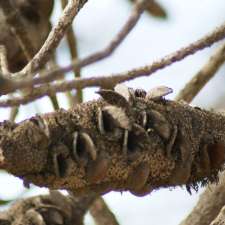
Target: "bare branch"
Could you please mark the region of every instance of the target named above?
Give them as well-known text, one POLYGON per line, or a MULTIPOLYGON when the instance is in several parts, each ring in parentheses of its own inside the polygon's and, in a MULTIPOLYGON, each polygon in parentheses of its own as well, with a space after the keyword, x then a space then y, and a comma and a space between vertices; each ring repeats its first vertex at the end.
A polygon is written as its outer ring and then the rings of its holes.
POLYGON ((115 216, 110 210, 104 201, 104 199, 102 198, 97 198, 93 203, 90 208, 90 212, 94 219, 97 225, 119 225, 119 224, 115 216))
MULTIPOLYGON (((110 84, 111 82, 115 84, 121 82, 133 79, 139 77, 144 76, 148 76, 160 69, 162 69, 172 64, 185 58, 186 57, 195 53, 198 51, 210 46, 216 42, 224 39, 225 35, 225 23, 207 35, 195 42, 174 52, 174 53, 168 55, 156 61, 149 65, 131 70, 126 72, 109 76, 101 76, 95 78, 96 84, 83 84, 82 87, 91 86, 102 86, 104 87, 111 86, 110 84)), ((63 68, 59 70, 61 71, 56 70, 51 73, 47 74, 43 80, 37 79, 39 78, 34 79, 33 84, 39 84, 49 82, 56 79, 58 72, 66 73, 70 71, 74 68, 80 67, 83 65, 83 61, 88 61, 85 59, 78 61, 75 60, 73 64, 63 68)), ((77 79, 77 83, 82 82, 87 82, 89 78, 81 80, 77 79)), ((73 88, 77 88, 75 84, 73 88)), ((92 80, 93 83, 93 77, 92 80)))
MULTIPOLYGON (((3 107, 13 106, 21 104, 25 104, 38 98, 42 97, 46 95, 50 95, 54 94, 58 92, 62 92, 74 89, 81 89, 87 87, 99 86, 102 87, 111 87, 117 83, 134 79, 135 78, 143 76, 149 76, 153 73, 160 69, 162 69, 200 50, 211 45, 225 37, 225 24, 224 24, 206 36, 191 44, 165 57, 154 62, 150 65, 143 67, 134 69, 120 74, 116 74, 108 76, 102 76, 87 78, 83 78, 77 79, 70 81, 65 81, 58 84, 48 85, 43 85, 37 88, 31 95, 23 97, 19 97, 11 99, 0 101, 0 106, 3 107)), ((33 80, 29 80, 21 82, 13 82, 11 86, 10 85, 5 88, 1 91, 2 94, 6 94, 15 90, 29 86, 29 87, 33 86, 37 84, 49 82, 57 76, 67 72, 74 68, 73 66, 68 66, 50 73, 45 76, 41 77, 34 78, 33 80)))
MULTIPOLYGON (((74 31, 72 26, 71 25, 68 29, 66 36, 67 41, 70 53, 71 59, 72 60, 78 60, 78 56, 77 41, 74 31)), ((71 106, 74 106, 75 102, 78 102, 78 103, 82 102, 83 96, 82 90, 77 90, 76 94, 77 95, 72 98, 75 98, 71 101, 72 94, 68 92, 66 94, 70 103, 71 106), (76 101, 75 100, 76 98, 76 101)), ((75 68, 73 69, 74 77, 76 78, 80 78, 81 76, 81 69, 79 68, 75 68)), ((69 0, 61 0, 62 7, 63 9, 66 5, 68 1, 69 0)))
POLYGON ((176 98, 177 101, 182 100, 182 99, 189 103, 193 100, 193 99, 200 91, 205 85, 216 73, 223 64, 225 60, 225 44, 223 44, 218 50, 209 60, 197 74, 190 80, 180 92, 176 98))

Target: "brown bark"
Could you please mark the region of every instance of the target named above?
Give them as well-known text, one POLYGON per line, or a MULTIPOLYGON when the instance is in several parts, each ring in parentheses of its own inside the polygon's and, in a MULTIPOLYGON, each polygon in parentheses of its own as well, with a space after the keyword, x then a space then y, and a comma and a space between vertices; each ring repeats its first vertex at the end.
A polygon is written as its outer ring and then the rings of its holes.
POLYGON ((113 190, 120 191, 128 190, 137 195, 144 195, 158 188, 186 184, 188 189, 192 188, 197 189, 199 183, 204 185, 210 181, 215 181, 224 161, 225 130, 225 121, 224 116, 179 103, 162 99, 148 99, 140 97, 135 97, 128 102, 118 93, 111 91, 105 91, 101 93, 106 100, 93 101, 78 105, 73 109, 68 111, 62 110, 34 117, 18 124, 14 124, 6 122, 1 123, 0 142, 0 167, 22 178, 40 186, 45 186, 55 189, 62 188, 70 190, 76 193, 88 193, 92 192, 103 193, 113 190))

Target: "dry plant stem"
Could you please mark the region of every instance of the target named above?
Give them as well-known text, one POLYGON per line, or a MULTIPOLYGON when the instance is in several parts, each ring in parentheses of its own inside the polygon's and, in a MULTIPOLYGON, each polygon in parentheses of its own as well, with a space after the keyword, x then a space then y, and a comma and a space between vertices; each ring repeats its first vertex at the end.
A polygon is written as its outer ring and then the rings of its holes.
MULTIPOLYGON (((73 29, 72 24, 68 29, 66 36, 67 41, 71 57, 71 60, 77 60, 78 58, 77 40, 73 29)), ((77 100, 78 103, 82 102, 83 96, 82 90, 77 90, 76 96, 77 100)), ((80 68, 76 68, 72 71, 74 72, 74 77, 76 78, 80 78, 81 76, 81 72, 80 68)), ((66 5, 68 1, 69 0, 61 0, 62 7, 64 8, 66 5)))
POLYGON ((224 188, 225 184, 225 175, 224 171, 222 175, 221 173, 220 179, 218 184, 209 185, 204 192, 200 197, 198 202, 190 214, 180 225, 207 225, 216 218, 222 208, 225 204, 225 192, 224 188))
POLYGON ((115 216, 108 207, 105 202, 103 198, 97 198, 93 203, 90 208, 90 212, 92 215, 94 219, 96 224, 99 225, 119 225, 119 224, 115 216))
MULTIPOLYGON (((77 44, 77 42, 75 34, 71 26, 68 30, 67 34, 66 38, 67 36, 67 41, 68 43, 71 56, 71 60, 78 59, 77 44)), ((80 89, 78 89, 76 93, 77 102, 82 102, 83 96, 82 90, 80 89)), ((80 68, 76 68, 72 71, 74 72, 74 77, 76 78, 80 78, 81 76, 81 70, 80 68)))
MULTIPOLYGON (((0 68, 1 74, 3 74, 6 78, 8 77, 10 73, 8 67, 7 55, 6 50, 4 46, 0 46, 0 68)), ((13 122, 15 121, 17 114, 18 116, 19 107, 17 106, 10 108, 9 119, 12 123, 13 122)))
MULTIPOLYGON (((120 31, 115 37, 109 44, 106 48, 102 50, 88 56, 82 60, 79 60, 75 58, 74 61, 76 65, 71 68, 71 70, 79 70, 79 68, 89 65, 92 63, 99 61, 111 55, 115 50, 122 42, 135 26, 139 19, 144 9, 145 4, 147 0, 141 0, 136 2, 132 11, 131 16, 130 16, 125 24, 120 31)), ((72 45, 72 38, 70 38, 70 41, 72 45)), ((36 83, 40 83, 42 82, 38 82, 36 83)))
POLYGON ((34 73, 42 67, 49 59, 52 56, 53 52, 60 42, 61 40, 64 36, 69 26, 71 25, 74 18, 78 12, 81 7, 86 3, 86 1, 76 0, 69 0, 67 5, 64 10, 63 13, 55 27, 54 26, 49 34, 47 39, 39 51, 25 67, 22 71, 16 74, 18 78, 18 75, 21 79, 21 75, 28 75, 32 73, 34 73))
POLYGON ((9 25, 10 25, 12 32, 15 36, 21 47, 27 59, 31 60, 33 53, 34 55, 34 47, 32 46, 32 42, 28 37, 25 27, 25 26, 23 23, 22 17, 19 12, 13 5, 11 1, 0 0, 0 5, 5 15, 6 20, 9 25))
POLYGON ((29 198, 16 201, 7 211, 0 212, 0 224, 21 225, 39 225, 43 224, 47 225, 51 225, 55 224, 60 225, 84 225, 83 221, 85 213, 87 212, 90 205, 91 205, 95 198, 94 196, 82 197, 75 200, 68 196, 63 196, 60 192, 56 191, 50 191, 50 194, 48 195, 37 196, 29 198))
MULTIPOLYGON (((21 104, 25 104, 31 101, 49 94, 54 94, 58 92, 62 92, 70 90, 75 88, 78 89, 91 86, 110 87, 116 83, 134 79, 135 78, 143 76, 148 76, 160 69, 162 69, 192 54, 209 46, 225 37, 225 24, 224 24, 209 34, 195 42, 165 57, 154 62, 150 65, 143 67, 134 69, 123 73, 106 76, 101 76, 88 78, 84 78, 76 79, 72 81, 62 82, 63 83, 47 86, 49 85, 43 85, 36 89, 34 94, 24 97, 20 97, 3 101, 0 102, 0 106, 5 107, 9 106, 13 106, 21 104)), ((61 69, 57 69, 53 72, 48 73, 46 76, 34 78, 33 80, 29 80, 21 82, 12 82, 11 86, 9 85, 5 88, 1 90, 1 94, 6 94, 14 91, 17 89, 23 88, 29 86, 33 86, 36 84, 45 83, 55 79, 57 75, 61 75, 69 71, 74 68, 73 66, 69 66, 61 69)), ((75 67, 79 66, 79 62, 75 62, 75 67)))
POLYGON ((176 98, 177 101, 182 100, 182 99, 189 103, 193 100, 193 99, 205 85, 216 73, 223 64, 225 60, 225 44, 223 44, 218 50, 209 60, 197 74, 185 85, 184 89, 181 90, 179 94, 176 98))
MULTIPOLYGON (((90 86, 106 86, 104 87, 111 86, 110 82, 116 83, 121 82, 143 76, 148 76, 160 69, 162 69, 172 64, 185 58, 186 57, 195 53, 198 51, 210 46, 216 42, 221 40, 225 38, 225 24, 224 24, 214 30, 210 33, 197 41, 182 48, 156 61, 149 65, 143 67, 135 68, 135 69, 118 74, 116 74, 109 76, 101 76, 94 79, 97 82, 94 84, 91 83, 90 79, 93 80, 93 78, 85 79, 80 79, 74 80, 76 89, 76 84, 83 87, 90 86), (79 85, 81 82, 85 83, 79 85)), ((93 58, 91 56, 79 61, 74 60, 73 64, 47 74, 41 79, 37 79, 39 78, 34 79, 31 85, 39 84, 49 82, 56 79, 56 77, 60 72, 66 73, 70 71, 74 68, 80 67, 84 65, 89 65, 93 61, 87 62, 89 58, 93 58)))
POLYGON ((88 194, 94 192, 102 194, 112 190, 119 191, 128 190, 138 195, 143 195, 161 187, 173 186, 186 184, 189 190, 191 186, 196 189, 198 183, 205 184, 209 181, 214 181, 225 160, 225 116, 191 107, 185 104, 162 100, 151 101, 139 97, 135 98, 131 108, 115 93, 116 98, 108 99, 110 104, 102 100, 83 103, 68 111, 62 110, 31 118, 18 124, 3 122, 0 127, 0 167, 15 175, 40 186, 46 186, 53 189, 65 189, 70 190, 77 194, 88 194), (116 112, 122 115, 116 123, 116 117, 109 117, 104 113, 116 112), (146 111, 147 119, 143 125, 143 111, 146 111), (126 118, 119 105, 128 113, 126 118), (102 128, 104 122, 107 126, 102 128), (100 111, 106 116, 101 116, 100 111), (123 122, 120 118, 124 118, 123 122))
MULTIPOLYGON (((110 43, 106 48, 83 59, 84 60, 78 60, 76 59, 73 61, 78 62, 78 65, 71 68, 71 70, 77 70, 82 67, 88 65, 92 63, 100 60, 110 55, 119 45, 125 38, 136 24, 138 21, 144 9, 144 5, 146 1, 147 0, 141 0, 136 3, 133 10, 131 15, 127 22, 116 36, 110 43)), ((54 30, 50 33, 48 38, 42 48, 37 55, 40 54, 41 57, 41 50, 44 49, 48 42, 52 41, 50 38, 52 32, 52 36, 56 35, 58 32, 56 28, 55 29, 56 31, 54 32, 54 30), (49 39, 51 40, 49 41, 47 40, 49 39)), ((35 83, 33 84, 43 83, 41 82, 43 78, 37 78, 37 80, 33 82, 35 83)), ((58 75, 62 75, 60 74, 65 72, 62 71, 61 72, 57 70, 56 70, 58 75)), ((29 64, 33 64, 30 62, 26 67, 28 68, 29 64)), ((42 82, 46 82, 51 80, 46 80, 42 82)), ((59 22, 60 26, 64 25, 59 22)), ((35 61, 35 57, 39 58, 35 56, 33 60, 32 61, 35 61)), ((62 21, 64 17, 65 16, 62 16, 62 21)), ((23 70, 27 70, 26 68, 23 70)), ((55 79, 54 77, 51 78, 55 79)), ((67 25, 68 26, 72 24, 67 25)), ((57 38, 58 36, 58 34, 57 34, 57 38)), ((55 76, 55 75, 56 74, 52 75, 55 76)), ((44 77, 47 78, 47 76, 44 77)))

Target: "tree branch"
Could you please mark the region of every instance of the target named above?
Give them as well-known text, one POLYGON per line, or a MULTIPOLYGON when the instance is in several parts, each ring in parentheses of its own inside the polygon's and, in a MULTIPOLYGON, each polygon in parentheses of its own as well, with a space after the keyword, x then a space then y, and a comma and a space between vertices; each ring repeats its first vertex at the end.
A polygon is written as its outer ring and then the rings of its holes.
MULTIPOLYGON (((13 106, 21 104, 25 104, 31 101, 44 96, 66 91, 76 88, 77 89, 81 89, 87 87, 99 86, 102 87, 111 87, 117 83, 134 79, 135 78, 143 76, 149 76, 153 73, 170 65, 204 48, 209 46, 225 37, 225 24, 224 24, 206 36, 191 44, 173 53, 162 58, 147 66, 134 69, 120 74, 116 74, 108 76, 102 76, 87 78, 76 79, 71 81, 65 81, 58 84, 48 85, 43 85, 37 88, 34 93, 28 96, 5 100, 6 101, 0 101, 0 106, 5 107, 9 106, 13 106)), ((50 73, 42 77, 38 77, 31 80, 24 81, 18 82, 13 82, 5 88, 1 90, 1 94, 6 94, 15 90, 29 86, 29 87, 38 84, 49 82, 53 79, 56 79, 57 75, 68 72, 73 68, 73 66, 69 66, 50 73)), ((79 65, 79 63, 77 64, 75 63, 74 65, 79 65)), ((78 68, 77 66, 74 68, 78 68)))
POLYGON ((177 101, 182 100, 182 99, 189 103, 193 100, 193 99, 200 91, 205 85, 216 73, 223 64, 225 60, 225 44, 223 44, 218 50, 209 60, 197 74, 190 80, 180 92, 178 96, 176 98, 177 101))
MULTIPOLYGON (((99 86, 99 83, 103 83, 102 86, 110 86, 110 82, 116 83, 125 81, 133 79, 139 77, 144 76, 148 76, 160 69, 162 69, 172 64, 185 58, 186 57, 195 53, 198 51, 210 46, 216 42, 221 40, 225 38, 225 24, 224 24, 217 28, 207 35, 196 41, 158 60, 149 65, 131 70, 119 74, 115 74, 110 76, 101 76, 95 78, 96 82, 95 86, 99 86)), ((56 79, 56 77, 60 72, 66 73, 70 71, 74 68, 82 67, 80 66, 83 65, 83 61, 86 62, 87 60, 86 58, 77 62, 76 59, 73 64, 55 71, 49 73, 45 75, 43 80, 37 78, 33 80, 33 85, 38 84, 49 82, 56 79)), ((95 84, 87 84, 82 87, 90 86, 95 84)), ((81 81, 83 80, 77 80, 77 82, 81 81)), ((84 64, 87 65, 87 63, 84 64)))
POLYGON ((93 203, 90 208, 90 212, 94 219, 97 225, 119 225, 119 224, 115 216, 108 207, 104 201, 104 199, 102 198, 97 198, 93 203))

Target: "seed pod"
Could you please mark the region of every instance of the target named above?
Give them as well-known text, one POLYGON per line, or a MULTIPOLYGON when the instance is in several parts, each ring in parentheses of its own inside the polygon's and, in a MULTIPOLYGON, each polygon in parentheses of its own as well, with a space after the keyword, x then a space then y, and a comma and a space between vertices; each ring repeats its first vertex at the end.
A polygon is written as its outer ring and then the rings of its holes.
POLYGON ((133 191, 135 190, 130 190, 130 194, 131 193, 136 196, 138 197, 142 197, 146 195, 151 193, 154 189, 150 184, 145 184, 145 186, 138 190, 133 191))
POLYGON ((134 98, 134 96, 133 89, 129 88, 125 85, 121 84, 117 84, 114 89, 116 93, 117 92, 118 93, 126 99, 128 103, 129 102, 132 103, 134 98))
POLYGON ((54 151, 52 161, 53 159, 53 164, 54 174, 58 177, 63 177, 65 174, 68 166, 67 165, 67 159, 69 154, 69 150, 65 145, 60 143, 56 146, 54 146, 53 151, 54 151))
POLYGON ((35 117, 31 118, 31 121, 35 123, 45 134, 48 138, 50 137, 50 133, 47 121, 41 116, 37 114, 35 117))
POLYGON ((160 113, 155 110, 151 110, 148 114, 148 117, 147 128, 151 128, 151 126, 156 130, 159 135, 160 136, 166 140, 168 140, 171 134, 171 128, 169 123, 165 117, 160 113))
POLYGON ((104 120, 102 110, 101 108, 98 108, 97 115, 98 131, 99 129, 100 134, 104 135, 105 133, 104 121, 102 120, 104 120))
POLYGON ((145 185, 148 179, 149 173, 150 175, 150 170, 149 166, 146 162, 142 162, 136 167, 130 175, 128 179, 128 186, 131 191, 138 191, 142 189, 145 185))
POLYGON ((130 130, 131 128, 131 123, 128 117, 123 109, 115 106, 107 106, 103 108, 103 112, 105 112, 110 115, 114 122, 115 126, 125 129, 130 130))
POLYGON ((114 105, 122 108, 129 109, 130 106, 128 102, 125 97, 118 93, 112 90, 106 90, 102 89, 102 90, 95 92, 97 93, 107 102, 112 105, 114 105))
POLYGON ((145 90, 141 89, 136 89, 134 92, 135 97, 144 98, 145 98, 147 93, 146 92, 145 90))
POLYGON ((173 184, 183 184, 187 183, 191 175, 191 170, 193 161, 193 157, 192 152, 190 149, 189 143, 189 139, 186 135, 185 137, 185 133, 182 129, 181 132, 179 136, 178 137, 179 141, 178 145, 179 144, 180 155, 181 159, 180 160, 176 162, 176 166, 170 180, 172 183, 173 184))
POLYGON ((117 140, 121 138, 122 136, 123 130, 122 132, 121 126, 124 127, 128 127, 128 118, 121 108, 118 108, 122 110, 118 110, 113 108, 116 106, 109 106, 107 107, 102 109, 100 108, 98 109, 98 113, 97 117, 98 121, 98 129, 101 135, 106 135, 107 139, 112 140, 117 140))
POLYGON ((206 174, 209 174, 210 172, 211 167, 210 164, 210 160, 208 152, 208 146, 205 144, 202 149, 201 152, 200 158, 200 162, 199 163, 202 170, 206 172, 206 174))
POLYGON ((146 97, 147 100, 151 100, 155 101, 159 100, 163 97, 173 92, 172 88, 171 88, 164 86, 159 86, 157 87, 156 87, 148 91, 146 97))
MULTIPOLYGON (((42 215, 40 214, 42 213, 40 213, 34 209, 30 208, 32 209, 27 210, 25 213, 24 218, 25 218, 31 222, 31 224, 43 225, 47 225, 46 224, 42 215)), ((19 221, 23 223, 24 222, 26 221, 24 221, 19 221)))
POLYGON ((147 124, 147 115, 146 111, 143 111, 142 113, 141 111, 142 121, 141 120, 143 128, 145 128, 147 124))
POLYGON ((128 148, 128 139, 129 131, 127 130, 125 130, 124 133, 123 141, 122 150, 124 156, 127 156, 128 148))
POLYGON ((177 137, 178 129, 176 125, 175 124, 172 132, 172 133, 166 146, 166 153, 167 157, 171 157, 172 156, 171 153, 177 137))
POLYGON ((149 138, 147 132, 141 126, 137 124, 133 124, 132 130, 130 131, 126 131, 126 129, 124 133, 123 146, 123 154, 126 155, 128 160, 134 161, 136 158, 138 151, 142 150, 148 141, 149 138))
POLYGON ((225 159, 225 145, 222 143, 214 143, 216 144, 211 144, 207 145, 207 150, 209 157, 210 161, 210 165, 211 169, 218 169, 222 167, 220 166, 224 163, 225 159))
POLYGON ((79 133, 78 132, 74 132, 73 137, 73 152, 72 152, 75 159, 78 163, 82 165, 86 165, 89 157, 93 160, 96 160, 97 156, 97 152, 94 144, 91 138, 88 134, 83 132, 79 133))
POLYGON ((97 183, 97 182, 102 180, 105 177, 110 166, 110 159, 108 155, 102 153, 102 154, 98 156, 98 158, 94 161, 89 162, 87 166, 86 173, 86 177, 88 181, 88 182, 93 183, 97 183))

